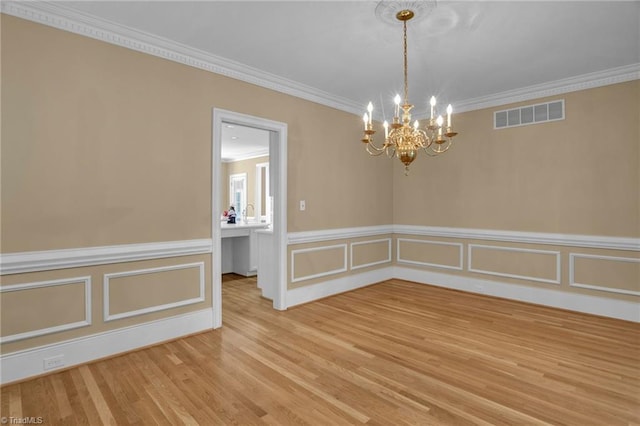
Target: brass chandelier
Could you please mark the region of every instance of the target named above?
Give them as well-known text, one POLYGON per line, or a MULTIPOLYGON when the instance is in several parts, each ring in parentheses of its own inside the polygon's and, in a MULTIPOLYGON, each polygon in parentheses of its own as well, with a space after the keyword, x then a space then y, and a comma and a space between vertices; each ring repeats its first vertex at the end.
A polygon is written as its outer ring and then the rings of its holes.
POLYGON ((373 140, 374 132, 372 122, 373 105, 370 101, 363 117, 364 125, 364 134, 362 142, 366 144, 366 151, 373 156, 377 156, 386 153, 390 159, 396 156, 405 166, 405 175, 409 174, 409 167, 416 157, 419 150, 424 150, 428 156, 436 156, 447 151, 451 146, 452 138, 458 134, 453 131, 451 118, 452 112, 452 106, 448 104, 446 124, 441 114, 436 117, 436 99, 433 95, 430 100, 431 111, 429 120, 424 130, 419 128, 418 119, 411 123, 411 111, 413 107, 408 100, 407 53, 407 21, 413 18, 415 13, 411 10, 406 9, 398 12, 395 18, 403 22, 404 83, 404 103, 400 105, 401 99, 397 94, 394 99, 395 106, 393 120, 390 126, 386 120, 383 124, 385 131, 385 140, 383 146, 376 146, 373 140), (403 112, 400 117, 400 108, 403 112))

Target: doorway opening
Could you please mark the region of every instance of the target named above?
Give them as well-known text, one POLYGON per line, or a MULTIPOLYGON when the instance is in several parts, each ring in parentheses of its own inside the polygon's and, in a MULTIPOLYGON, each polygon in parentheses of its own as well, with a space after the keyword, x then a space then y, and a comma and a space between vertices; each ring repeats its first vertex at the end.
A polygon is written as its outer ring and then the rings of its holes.
MULTIPOLYGON (((230 207, 225 204, 235 200, 243 204, 237 212, 239 221, 246 223, 250 220, 269 224, 272 237, 263 239, 268 246, 266 250, 271 258, 272 267, 269 273, 269 283, 274 309, 282 310, 286 309, 286 251, 287 219, 286 215, 287 161, 287 124, 226 110, 213 108, 213 127, 212 136, 213 140, 212 203, 212 273, 213 319, 214 329, 222 326, 222 224, 221 217, 226 209, 230 207), (257 164, 255 168, 256 191, 247 200, 246 177, 244 181, 244 191, 239 179, 233 187, 222 172, 222 137, 225 126, 241 126, 246 128, 267 131, 269 136, 268 147, 269 161, 257 164), (228 185, 235 198, 224 197, 228 185)), ((258 268, 257 274, 261 280, 260 272, 258 268)))

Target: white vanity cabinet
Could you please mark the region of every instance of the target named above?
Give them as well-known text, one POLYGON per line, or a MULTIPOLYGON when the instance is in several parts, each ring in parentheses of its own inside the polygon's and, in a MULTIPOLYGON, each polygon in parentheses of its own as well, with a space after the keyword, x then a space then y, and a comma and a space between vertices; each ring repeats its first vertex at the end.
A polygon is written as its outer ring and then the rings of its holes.
POLYGON ((256 230, 267 228, 269 224, 261 223, 240 223, 230 224, 225 223, 221 224, 221 247, 222 273, 234 273, 245 276, 253 276, 257 274, 258 266, 258 240, 256 230))
POLYGON ((259 272, 257 282, 258 288, 262 291, 262 296, 268 299, 273 300, 276 288, 276 259, 274 247, 275 240, 272 229, 256 230, 260 256, 258 268, 259 272))

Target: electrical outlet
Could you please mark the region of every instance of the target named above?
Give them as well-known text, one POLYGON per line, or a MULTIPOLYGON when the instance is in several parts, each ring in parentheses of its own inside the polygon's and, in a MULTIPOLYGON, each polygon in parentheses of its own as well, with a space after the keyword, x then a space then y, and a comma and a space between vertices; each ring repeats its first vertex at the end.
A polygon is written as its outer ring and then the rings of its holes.
POLYGON ((65 365, 64 359, 64 355, 57 355, 57 356, 46 358, 43 361, 43 366, 44 370, 48 370, 61 367, 65 365))
POLYGON ((300 200, 299 206, 299 210, 301 211, 305 211, 306 209, 306 204, 305 200, 300 200))

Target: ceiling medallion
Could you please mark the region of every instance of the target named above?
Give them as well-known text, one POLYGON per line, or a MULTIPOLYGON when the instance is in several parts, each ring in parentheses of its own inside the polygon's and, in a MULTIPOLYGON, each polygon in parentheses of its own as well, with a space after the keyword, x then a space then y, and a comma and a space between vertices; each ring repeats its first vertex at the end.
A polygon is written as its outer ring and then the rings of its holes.
POLYGON ((378 3, 375 10, 376 17, 381 21, 392 26, 396 26, 398 22, 397 14, 405 9, 413 12, 415 16, 413 19, 414 24, 426 18, 436 7, 436 0, 410 1, 397 1, 383 0, 378 3))

